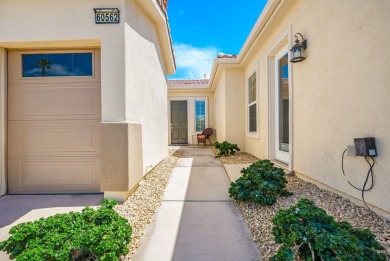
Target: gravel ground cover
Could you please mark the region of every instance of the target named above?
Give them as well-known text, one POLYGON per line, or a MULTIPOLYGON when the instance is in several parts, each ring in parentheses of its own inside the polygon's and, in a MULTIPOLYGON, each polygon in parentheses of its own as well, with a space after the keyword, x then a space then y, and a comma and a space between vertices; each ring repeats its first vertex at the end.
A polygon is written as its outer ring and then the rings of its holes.
MULTIPOLYGON (((338 221, 346 221, 355 227, 370 229, 376 236, 377 241, 385 247, 387 254, 390 259, 390 221, 384 219, 364 207, 357 206, 349 200, 332 192, 324 190, 311 183, 302 180, 295 176, 286 176, 288 182, 287 189, 295 194, 289 197, 279 198, 275 205, 266 207, 246 202, 238 202, 239 207, 251 233, 253 240, 261 251, 264 260, 268 260, 269 257, 276 253, 278 246, 275 242, 272 233, 272 219, 277 213, 279 208, 286 209, 297 203, 300 198, 307 198, 313 200, 317 206, 323 208, 326 212, 334 217, 338 221)), ((255 162, 259 159, 247 153, 237 153, 237 155, 224 158, 220 158, 221 162, 227 164, 242 164, 255 162)))
POLYGON ((158 206, 160 206, 162 197, 168 182, 171 176, 171 173, 183 151, 178 150, 179 146, 169 150, 169 156, 166 158, 147 174, 135 192, 129 197, 127 201, 122 204, 116 206, 115 209, 122 217, 128 219, 133 229, 132 240, 129 246, 130 253, 126 257, 122 257, 121 260, 131 260, 136 250, 139 246, 141 237, 143 234, 146 227, 151 221, 154 214, 158 206))
MULTIPOLYGON (((248 164, 256 162, 260 159, 248 153, 244 152, 238 152, 234 155, 231 155, 227 157, 220 157, 219 159, 222 164, 248 164)), ((211 147, 211 149, 215 155, 218 153, 218 150, 213 147, 211 147)))

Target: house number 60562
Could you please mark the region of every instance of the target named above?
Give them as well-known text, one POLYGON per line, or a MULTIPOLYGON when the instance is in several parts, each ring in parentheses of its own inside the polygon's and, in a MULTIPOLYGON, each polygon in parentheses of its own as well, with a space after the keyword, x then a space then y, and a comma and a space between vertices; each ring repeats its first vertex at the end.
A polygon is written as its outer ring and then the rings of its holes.
POLYGON ((109 13, 111 14, 105 13, 99 13, 97 14, 96 15, 96 20, 99 22, 115 22, 113 21, 117 22, 118 20, 118 14, 116 13, 109 13))
POLYGON ((98 24, 118 23, 119 23, 119 9, 115 8, 96 8, 94 9, 95 13, 95 23, 98 24))

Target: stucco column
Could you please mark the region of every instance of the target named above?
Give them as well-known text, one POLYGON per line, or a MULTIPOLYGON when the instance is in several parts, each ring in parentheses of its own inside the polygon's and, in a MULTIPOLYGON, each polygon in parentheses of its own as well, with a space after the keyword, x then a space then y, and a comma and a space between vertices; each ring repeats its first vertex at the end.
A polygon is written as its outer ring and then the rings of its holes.
POLYGON ((126 120, 126 99, 125 88, 126 90, 125 74, 126 62, 123 54, 125 51, 125 40, 124 35, 113 34, 109 33, 102 38, 101 49, 101 94, 102 116, 102 122, 121 122, 126 120))
POLYGON ((226 85, 226 95, 225 93, 226 104, 225 108, 227 117, 226 118, 226 140, 230 142, 238 145, 241 150, 245 151, 246 122, 245 116, 246 114, 245 109, 246 111, 245 96, 246 94, 244 70, 240 69, 226 69, 225 79, 226 85))
POLYGON ((122 202, 126 200, 129 195, 138 187, 138 183, 142 180, 143 176, 142 141, 142 128, 140 124, 123 122, 106 122, 102 124, 102 145, 101 184, 101 191, 103 191, 105 197, 111 198, 122 202))

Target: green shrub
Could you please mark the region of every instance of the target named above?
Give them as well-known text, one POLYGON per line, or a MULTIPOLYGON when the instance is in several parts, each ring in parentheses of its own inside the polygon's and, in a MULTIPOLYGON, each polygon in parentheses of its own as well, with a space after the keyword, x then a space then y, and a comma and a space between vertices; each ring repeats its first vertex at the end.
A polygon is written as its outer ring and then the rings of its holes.
POLYGON ((240 148, 238 148, 237 144, 232 144, 226 141, 224 141, 221 143, 220 144, 217 140, 214 144, 215 148, 219 150, 219 152, 215 158, 217 158, 223 156, 235 155, 236 152, 240 151, 240 148))
POLYGON ((11 237, 7 240, 0 243, 0 250, 7 252, 11 259, 22 260, 106 260, 118 260, 120 256, 127 254, 129 251, 127 246, 131 241, 131 237, 132 229, 127 220, 119 216, 112 208, 117 204, 114 200, 103 199, 100 207, 96 210, 89 207, 84 208, 81 213, 71 212, 67 214, 58 214, 54 216, 46 218, 42 218, 36 221, 18 224, 10 229, 11 237))
POLYGON ((375 240, 375 236, 370 230, 354 228, 347 222, 337 222, 322 209, 315 206, 313 201, 306 199, 301 199, 297 204, 286 210, 279 210, 278 214, 272 220, 274 224, 272 232, 275 237, 275 242, 283 245, 276 254, 269 260, 276 261, 294 260, 294 249, 303 260, 322 260, 326 261, 335 260, 364 260, 371 261, 378 260, 385 261, 387 256, 376 251, 384 248, 375 240))
POLYGON ((287 196, 292 194, 285 189, 287 182, 284 171, 283 169, 275 167, 273 163, 268 160, 261 160, 255 163, 254 163, 245 169, 241 170, 242 176, 234 182, 230 183, 229 194, 233 199, 240 201, 252 201, 257 204, 266 205, 272 205, 275 203, 278 196, 287 196))

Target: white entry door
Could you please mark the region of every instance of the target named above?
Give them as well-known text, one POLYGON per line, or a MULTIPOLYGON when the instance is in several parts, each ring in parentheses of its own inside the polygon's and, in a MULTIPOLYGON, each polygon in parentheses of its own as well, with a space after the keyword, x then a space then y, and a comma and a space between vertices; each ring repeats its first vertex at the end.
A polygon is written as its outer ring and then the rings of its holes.
POLYGON ((289 122, 290 106, 289 96, 290 92, 289 79, 289 71, 288 50, 287 46, 280 51, 280 52, 276 54, 275 59, 275 127, 275 158, 280 161, 289 164, 290 152, 290 126, 289 122))

